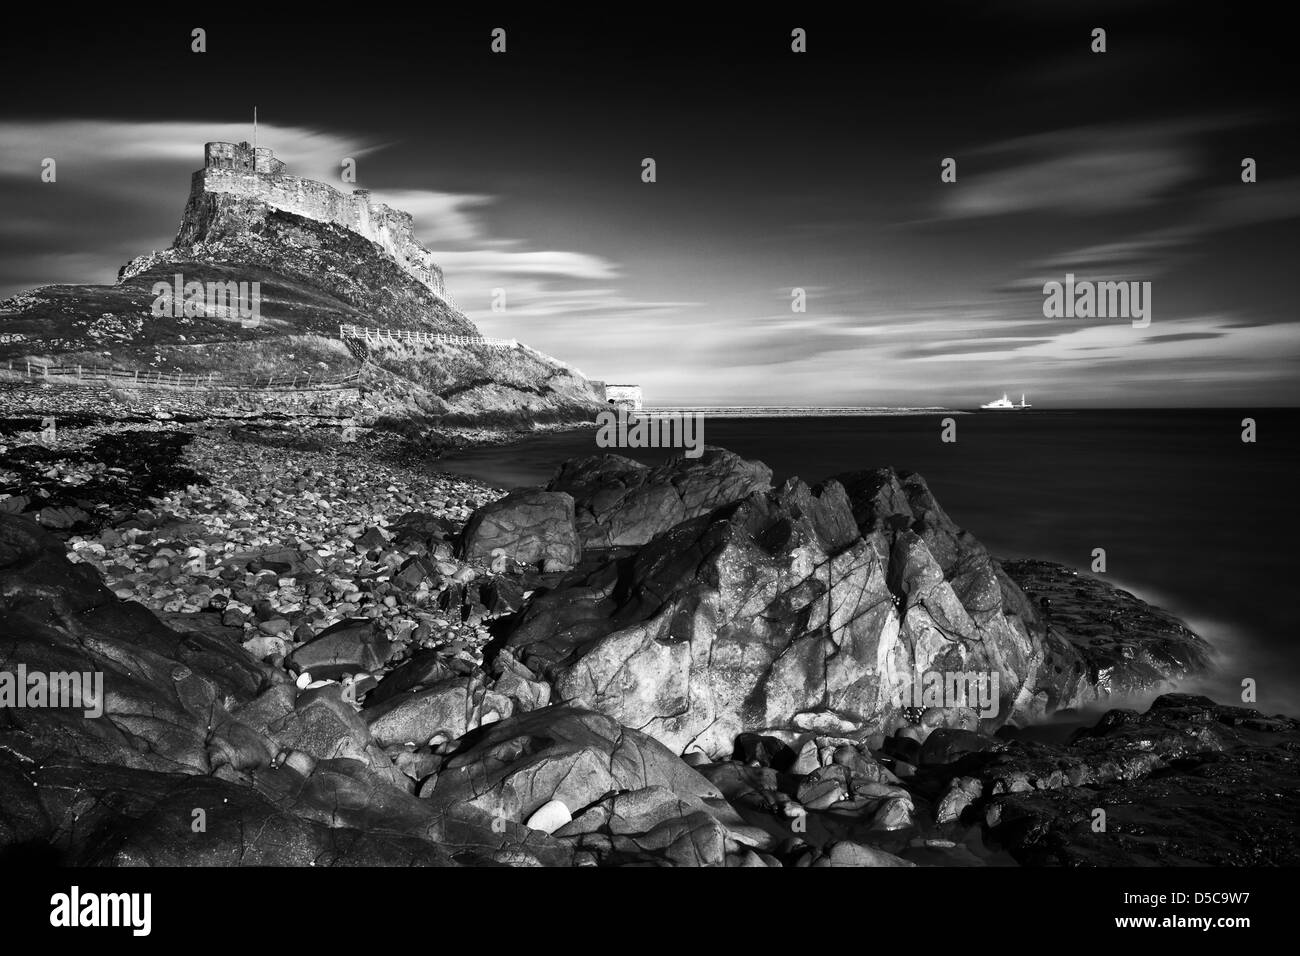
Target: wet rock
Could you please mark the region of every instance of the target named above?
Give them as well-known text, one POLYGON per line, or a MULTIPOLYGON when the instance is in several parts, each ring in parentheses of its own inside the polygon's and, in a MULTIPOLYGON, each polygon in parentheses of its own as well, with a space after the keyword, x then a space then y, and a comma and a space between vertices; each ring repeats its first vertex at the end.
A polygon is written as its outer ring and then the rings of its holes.
POLYGON ((1061 675, 1044 689, 1054 706, 1080 706, 1104 694, 1139 695, 1174 679, 1205 672, 1210 664, 1211 647, 1173 615, 1154 607, 1124 591, 1062 565, 1030 560, 1004 563, 1006 576, 1017 584, 1034 605, 1051 609, 1045 614, 1037 612, 1047 633, 1046 650, 1048 664, 1061 675))

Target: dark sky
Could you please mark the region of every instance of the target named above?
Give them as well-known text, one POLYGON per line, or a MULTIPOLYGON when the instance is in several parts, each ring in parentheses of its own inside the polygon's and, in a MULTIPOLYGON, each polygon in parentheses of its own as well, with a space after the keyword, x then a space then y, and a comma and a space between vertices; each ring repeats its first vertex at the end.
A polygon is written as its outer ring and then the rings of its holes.
POLYGON ((458 21, 430 6, 424 20, 374 21, 322 12, 310 22, 225 23, 200 15, 172 23, 157 15, 93 24, 63 21, 43 8, 6 30, 0 62, 0 296, 48 282, 110 281, 126 259, 171 242, 204 141, 249 139, 252 106, 259 107, 259 141, 289 163, 289 172, 338 184, 341 159, 356 158, 359 185, 415 215, 418 231, 443 264, 451 293, 487 334, 514 336, 609 381, 640 382, 653 403, 967 405, 1023 390, 1037 406, 1293 404, 1300 338, 1291 291, 1300 222, 1300 178, 1291 30, 1268 9, 1188 3, 996 3, 919 5, 906 12, 710 14, 629 4, 592 16, 477 12, 458 21), (1151 325, 1116 319, 1043 317, 1043 284, 1072 272, 1080 279, 1151 282, 1151 325), (190 29, 207 29, 208 53, 190 53, 190 29), (1259 182, 1241 183, 1241 159, 1257 159, 1259 182), (489 32, 507 29, 507 53, 491 54, 489 32), (39 181, 42 158, 57 159, 57 183, 39 181), (808 53, 790 52, 792 28, 807 30, 808 53), (1107 29, 1107 53, 1090 52, 1092 28, 1107 29), (957 159, 957 183, 940 182, 942 158, 957 159), (642 158, 656 159, 657 183, 641 182, 642 158), (791 311, 792 288, 807 290, 806 312, 791 311), (506 289, 506 311, 489 310, 493 288, 506 289))

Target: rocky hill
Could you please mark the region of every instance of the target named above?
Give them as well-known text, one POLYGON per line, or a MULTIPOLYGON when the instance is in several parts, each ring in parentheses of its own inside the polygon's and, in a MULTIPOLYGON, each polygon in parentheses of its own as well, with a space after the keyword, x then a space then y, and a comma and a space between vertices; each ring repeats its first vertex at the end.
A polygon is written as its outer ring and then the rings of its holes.
MULTIPOLYGON (((461 312, 423 283, 381 246, 343 226, 290 212, 255 198, 198 190, 190 196, 173 246, 138 257, 121 268, 116 285, 58 285, 42 287, 0 302, 0 368, 26 376, 29 362, 66 366, 111 366, 133 370, 213 376, 220 380, 323 380, 361 372, 362 388, 351 411, 363 421, 403 417, 457 424, 589 420, 604 396, 574 368, 529 348, 495 349, 468 343, 428 342, 415 346, 350 349, 339 337, 340 324, 479 338, 479 329, 461 312), (156 314, 156 282, 172 286, 178 274, 184 283, 259 283, 260 299, 254 321, 242 319, 235 308, 209 302, 190 314, 156 314)), ((268 407, 281 407, 280 398, 267 396, 268 407)), ((213 405, 226 400, 214 393, 213 405)))

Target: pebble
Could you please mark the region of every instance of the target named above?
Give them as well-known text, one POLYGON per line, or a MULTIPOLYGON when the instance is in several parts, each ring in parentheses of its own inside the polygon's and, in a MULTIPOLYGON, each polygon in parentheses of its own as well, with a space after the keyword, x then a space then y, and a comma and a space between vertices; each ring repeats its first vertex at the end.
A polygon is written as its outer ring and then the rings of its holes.
POLYGON ((525 824, 528 828, 551 834, 572 820, 571 812, 565 803, 557 799, 553 799, 539 807, 528 819, 525 824))

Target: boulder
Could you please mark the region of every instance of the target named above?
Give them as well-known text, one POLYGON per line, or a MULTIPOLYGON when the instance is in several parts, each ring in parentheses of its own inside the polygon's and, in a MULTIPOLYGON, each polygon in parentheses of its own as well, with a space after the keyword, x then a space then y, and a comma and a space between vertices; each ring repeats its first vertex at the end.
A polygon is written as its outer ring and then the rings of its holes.
POLYGON ((570 823, 555 832, 556 838, 573 844, 578 851, 590 853, 602 864, 664 863, 677 866, 724 866, 744 853, 744 846, 733 837, 722 823, 696 800, 683 799, 664 787, 651 786, 608 795, 584 811, 570 823))
POLYGON ((457 739, 480 725, 510 716, 514 708, 509 698, 488 690, 480 674, 449 677, 423 689, 403 691, 363 710, 362 714, 375 740, 382 746, 407 743, 422 745, 438 735, 447 741, 457 739))
POLYGON ((702 515, 754 493, 771 489, 771 470, 760 462, 746 461, 728 450, 708 446, 699 458, 688 458, 679 453, 660 466, 650 467, 620 455, 606 454, 567 461, 547 485, 547 490, 569 493, 574 499, 577 529, 584 549, 643 545, 682 521, 702 515))
POLYGON ((465 559, 490 562, 498 549, 511 559, 525 564, 548 565, 565 569, 572 568, 581 558, 581 546, 574 524, 574 503, 570 496, 561 492, 526 490, 511 493, 476 510, 465 527, 462 543, 462 553, 465 559))
POLYGON ((620 726, 604 715, 560 705, 526 713, 496 723, 466 737, 440 770, 434 786, 421 793, 437 806, 467 805, 508 821, 525 822, 546 803, 557 799, 575 814, 612 792, 660 786, 683 797, 721 799, 720 791, 656 741, 637 731, 620 726))
POLYGON ((983 785, 976 777, 957 777, 950 782, 949 787, 942 797, 936 809, 935 817, 936 823, 943 824, 960 820, 963 812, 982 795, 983 785))
POLYGON ((342 621, 324 630, 312 640, 293 651, 288 662, 300 672, 309 672, 314 680, 337 680, 348 674, 367 673, 379 669, 391 654, 392 646, 374 620, 367 617, 342 621))
MULTIPOLYGON (((1018 617, 1003 615, 1001 603, 964 605, 919 531, 871 521, 863 538, 855 504, 835 480, 813 488, 794 478, 775 492, 758 493, 673 527, 631 556, 572 573, 556 588, 535 598, 506 643, 515 655, 552 681, 560 698, 608 714, 622 724, 643 728, 675 751, 692 745, 717 758, 729 756, 737 735, 745 731, 792 739, 807 732, 865 734, 884 730, 902 711, 901 692, 928 670, 998 671, 1009 697, 1032 672, 1034 638, 1018 617)), ((935 537, 943 554, 950 553, 946 538, 935 537)), ((981 601, 991 593, 974 589, 981 601)))

